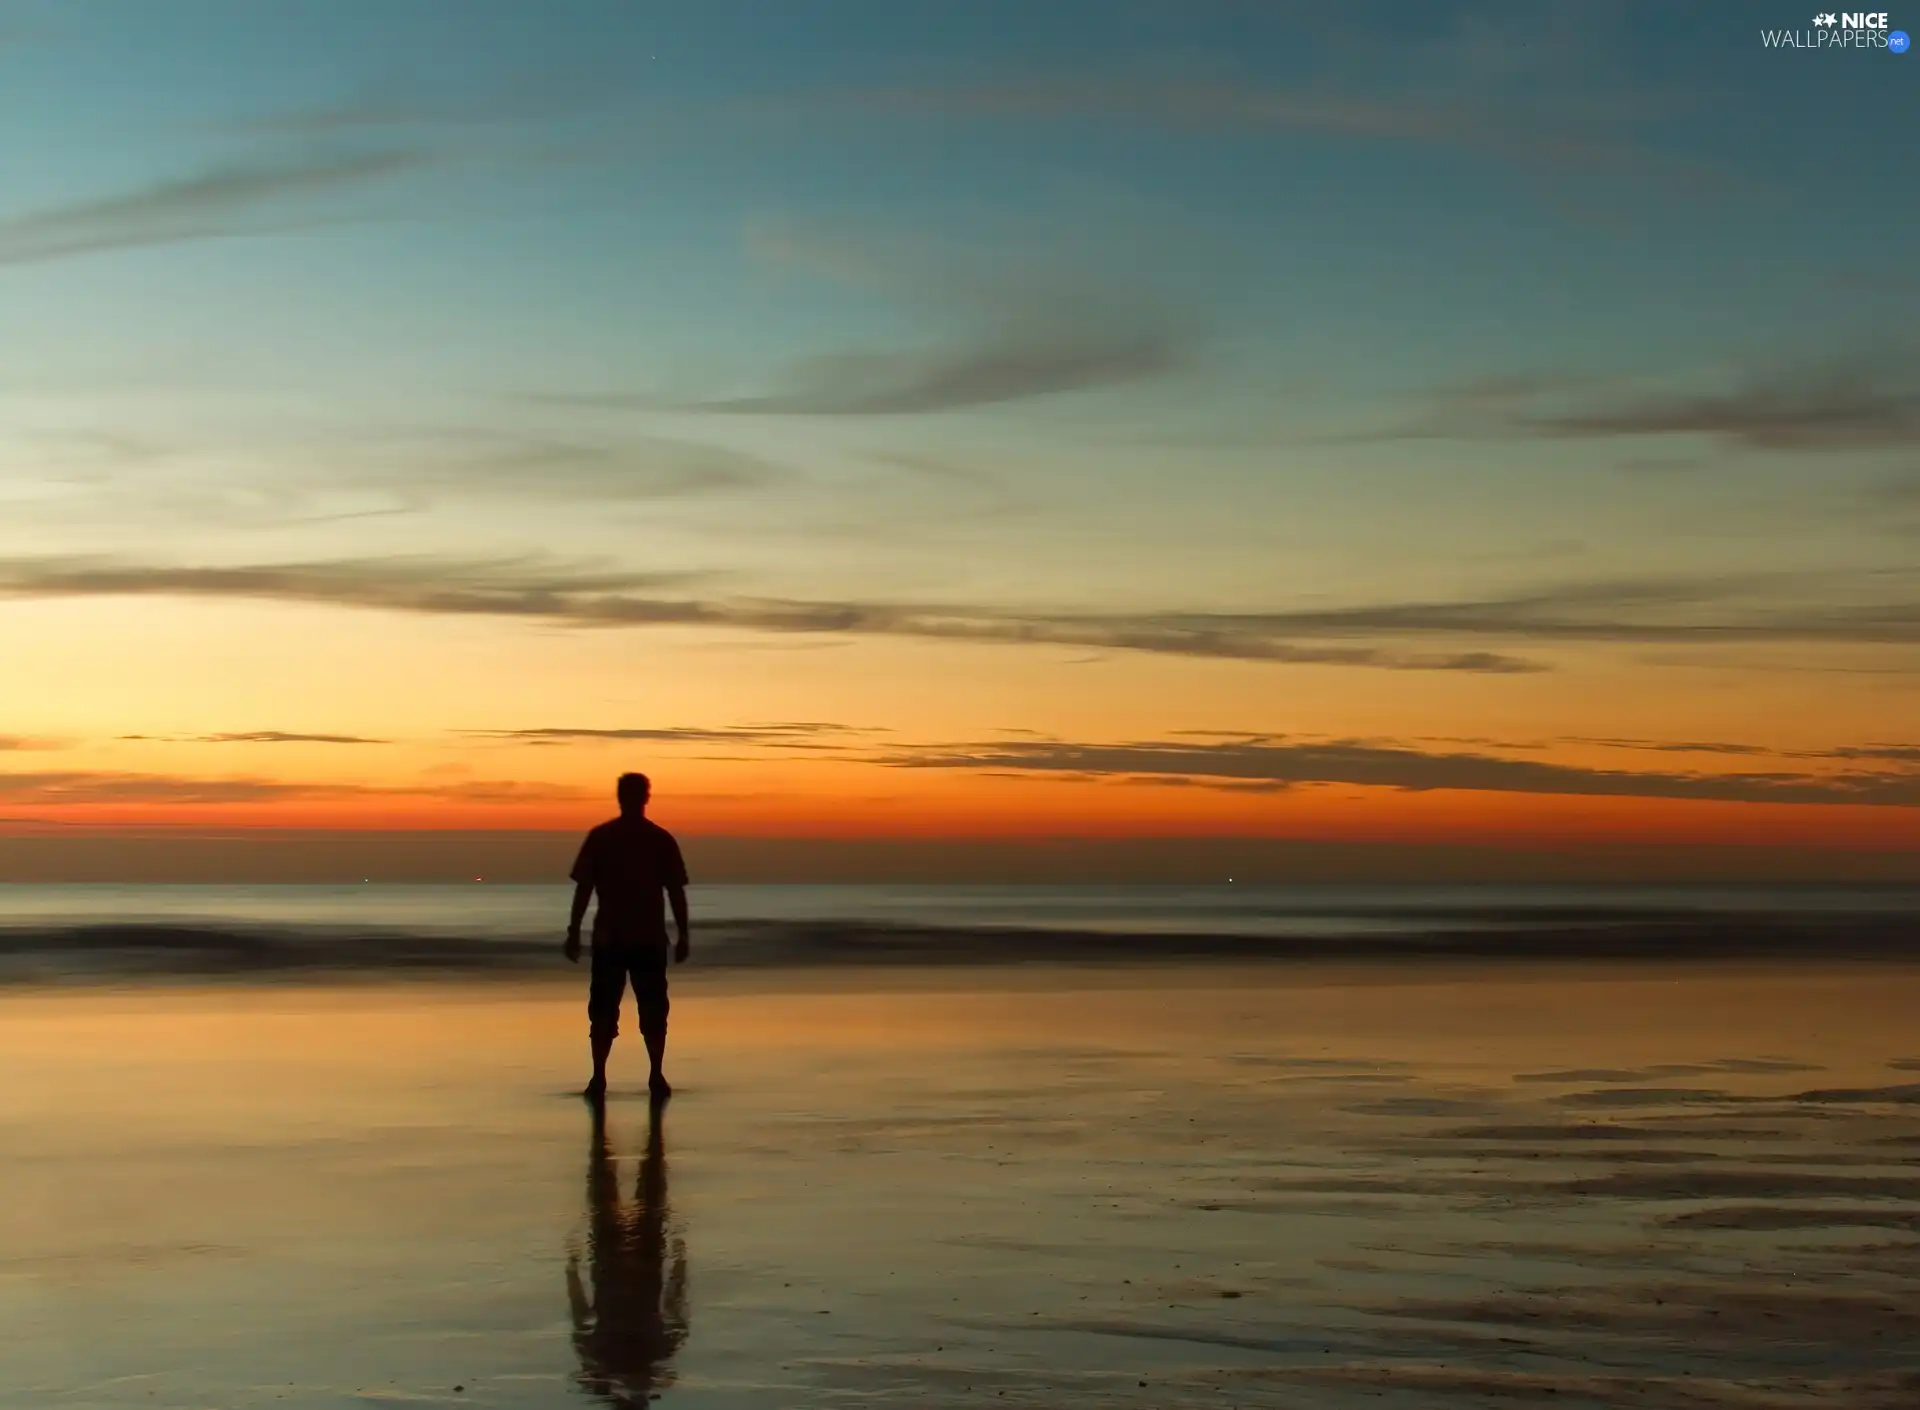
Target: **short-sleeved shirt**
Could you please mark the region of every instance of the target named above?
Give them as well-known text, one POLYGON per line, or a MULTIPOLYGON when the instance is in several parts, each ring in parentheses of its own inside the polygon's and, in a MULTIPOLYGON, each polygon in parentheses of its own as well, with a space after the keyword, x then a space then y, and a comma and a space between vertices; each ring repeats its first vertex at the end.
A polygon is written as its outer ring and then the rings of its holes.
POLYGON ((591 885, 599 898, 592 931, 595 945, 664 946, 666 939, 664 888, 686 886, 688 878, 679 847, 670 833, 647 819, 620 817, 593 828, 586 837, 570 875, 576 883, 591 885))

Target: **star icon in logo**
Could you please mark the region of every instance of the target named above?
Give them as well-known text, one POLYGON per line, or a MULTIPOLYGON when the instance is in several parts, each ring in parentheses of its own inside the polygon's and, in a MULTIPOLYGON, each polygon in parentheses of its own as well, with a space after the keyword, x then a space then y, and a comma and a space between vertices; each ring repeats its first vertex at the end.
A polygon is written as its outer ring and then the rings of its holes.
POLYGON ((1837 16, 1831 12, 1825 12, 1815 16, 1813 22, 1816 26, 1829 27, 1837 24, 1837 16))

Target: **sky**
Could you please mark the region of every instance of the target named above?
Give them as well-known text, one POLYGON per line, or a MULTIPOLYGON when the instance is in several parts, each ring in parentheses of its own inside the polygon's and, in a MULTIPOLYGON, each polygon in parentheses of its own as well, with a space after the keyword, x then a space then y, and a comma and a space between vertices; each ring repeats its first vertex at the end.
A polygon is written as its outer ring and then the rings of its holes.
POLYGON ((883 848, 1112 844, 1116 875, 1133 875, 1141 840, 1376 849, 1383 877, 1426 849, 1734 856, 1920 879, 1920 196, 1902 163, 1920 122, 1920 58, 1873 44, 1805 47, 1815 17, 1780 0, 1735 4, 834 3, 0 2, 0 850, 53 870, 91 845, 200 840, 238 876, 357 837, 568 834, 607 815, 620 770, 651 774, 659 819, 686 837, 839 849, 843 873, 883 848))

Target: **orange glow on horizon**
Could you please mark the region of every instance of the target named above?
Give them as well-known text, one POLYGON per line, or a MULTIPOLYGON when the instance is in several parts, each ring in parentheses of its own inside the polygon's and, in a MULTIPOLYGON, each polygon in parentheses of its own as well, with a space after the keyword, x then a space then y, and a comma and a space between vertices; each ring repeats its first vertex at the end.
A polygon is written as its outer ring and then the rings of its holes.
MULTIPOLYGON (((1580 846, 1630 843, 1684 845, 1791 845, 1871 851, 1920 850, 1920 810, 1859 805, 1779 804, 1436 790, 1421 792, 1311 784, 1276 793, 1238 795, 1199 787, 1158 787, 1112 782, 974 780, 972 788, 954 785, 862 794, 680 794, 661 788, 651 815, 682 835, 855 840, 1219 837, 1414 845, 1580 846)), ((396 795, 373 804, 363 797, 156 805, 127 802, 12 808, 12 826, 104 827, 155 831, 220 829, 349 832, 383 830, 581 831, 612 814, 613 804, 576 800, 481 804, 396 795)))

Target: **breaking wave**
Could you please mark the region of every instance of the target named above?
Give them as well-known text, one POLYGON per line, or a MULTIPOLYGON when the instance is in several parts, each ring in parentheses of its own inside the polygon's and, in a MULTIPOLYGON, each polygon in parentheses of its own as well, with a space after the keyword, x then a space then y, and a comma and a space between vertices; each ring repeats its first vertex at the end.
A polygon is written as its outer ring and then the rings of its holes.
MULTIPOLYGON (((1266 961, 1549 960, 1920 959, 1920 908, 1769 914, 1565 907, 1527 910, 1494 907, 1401 914, 1393 925, 1313 924, 1301 916, 1264 926, 1239 916, 1229 925, 1146 928, 1064 923, 925 923, 867 917, 737 918, 695 923, 696 958, 701 968, 802 968, 837 965, 920 965, 1119 964, 1164 961, 1266 961)), ((378 922, 304 923, 255 917, 107 920, 73 917, 0 921, 0 982, 22 983, 270 976, 452 977, 566 972, 555 930, 378 922)))

